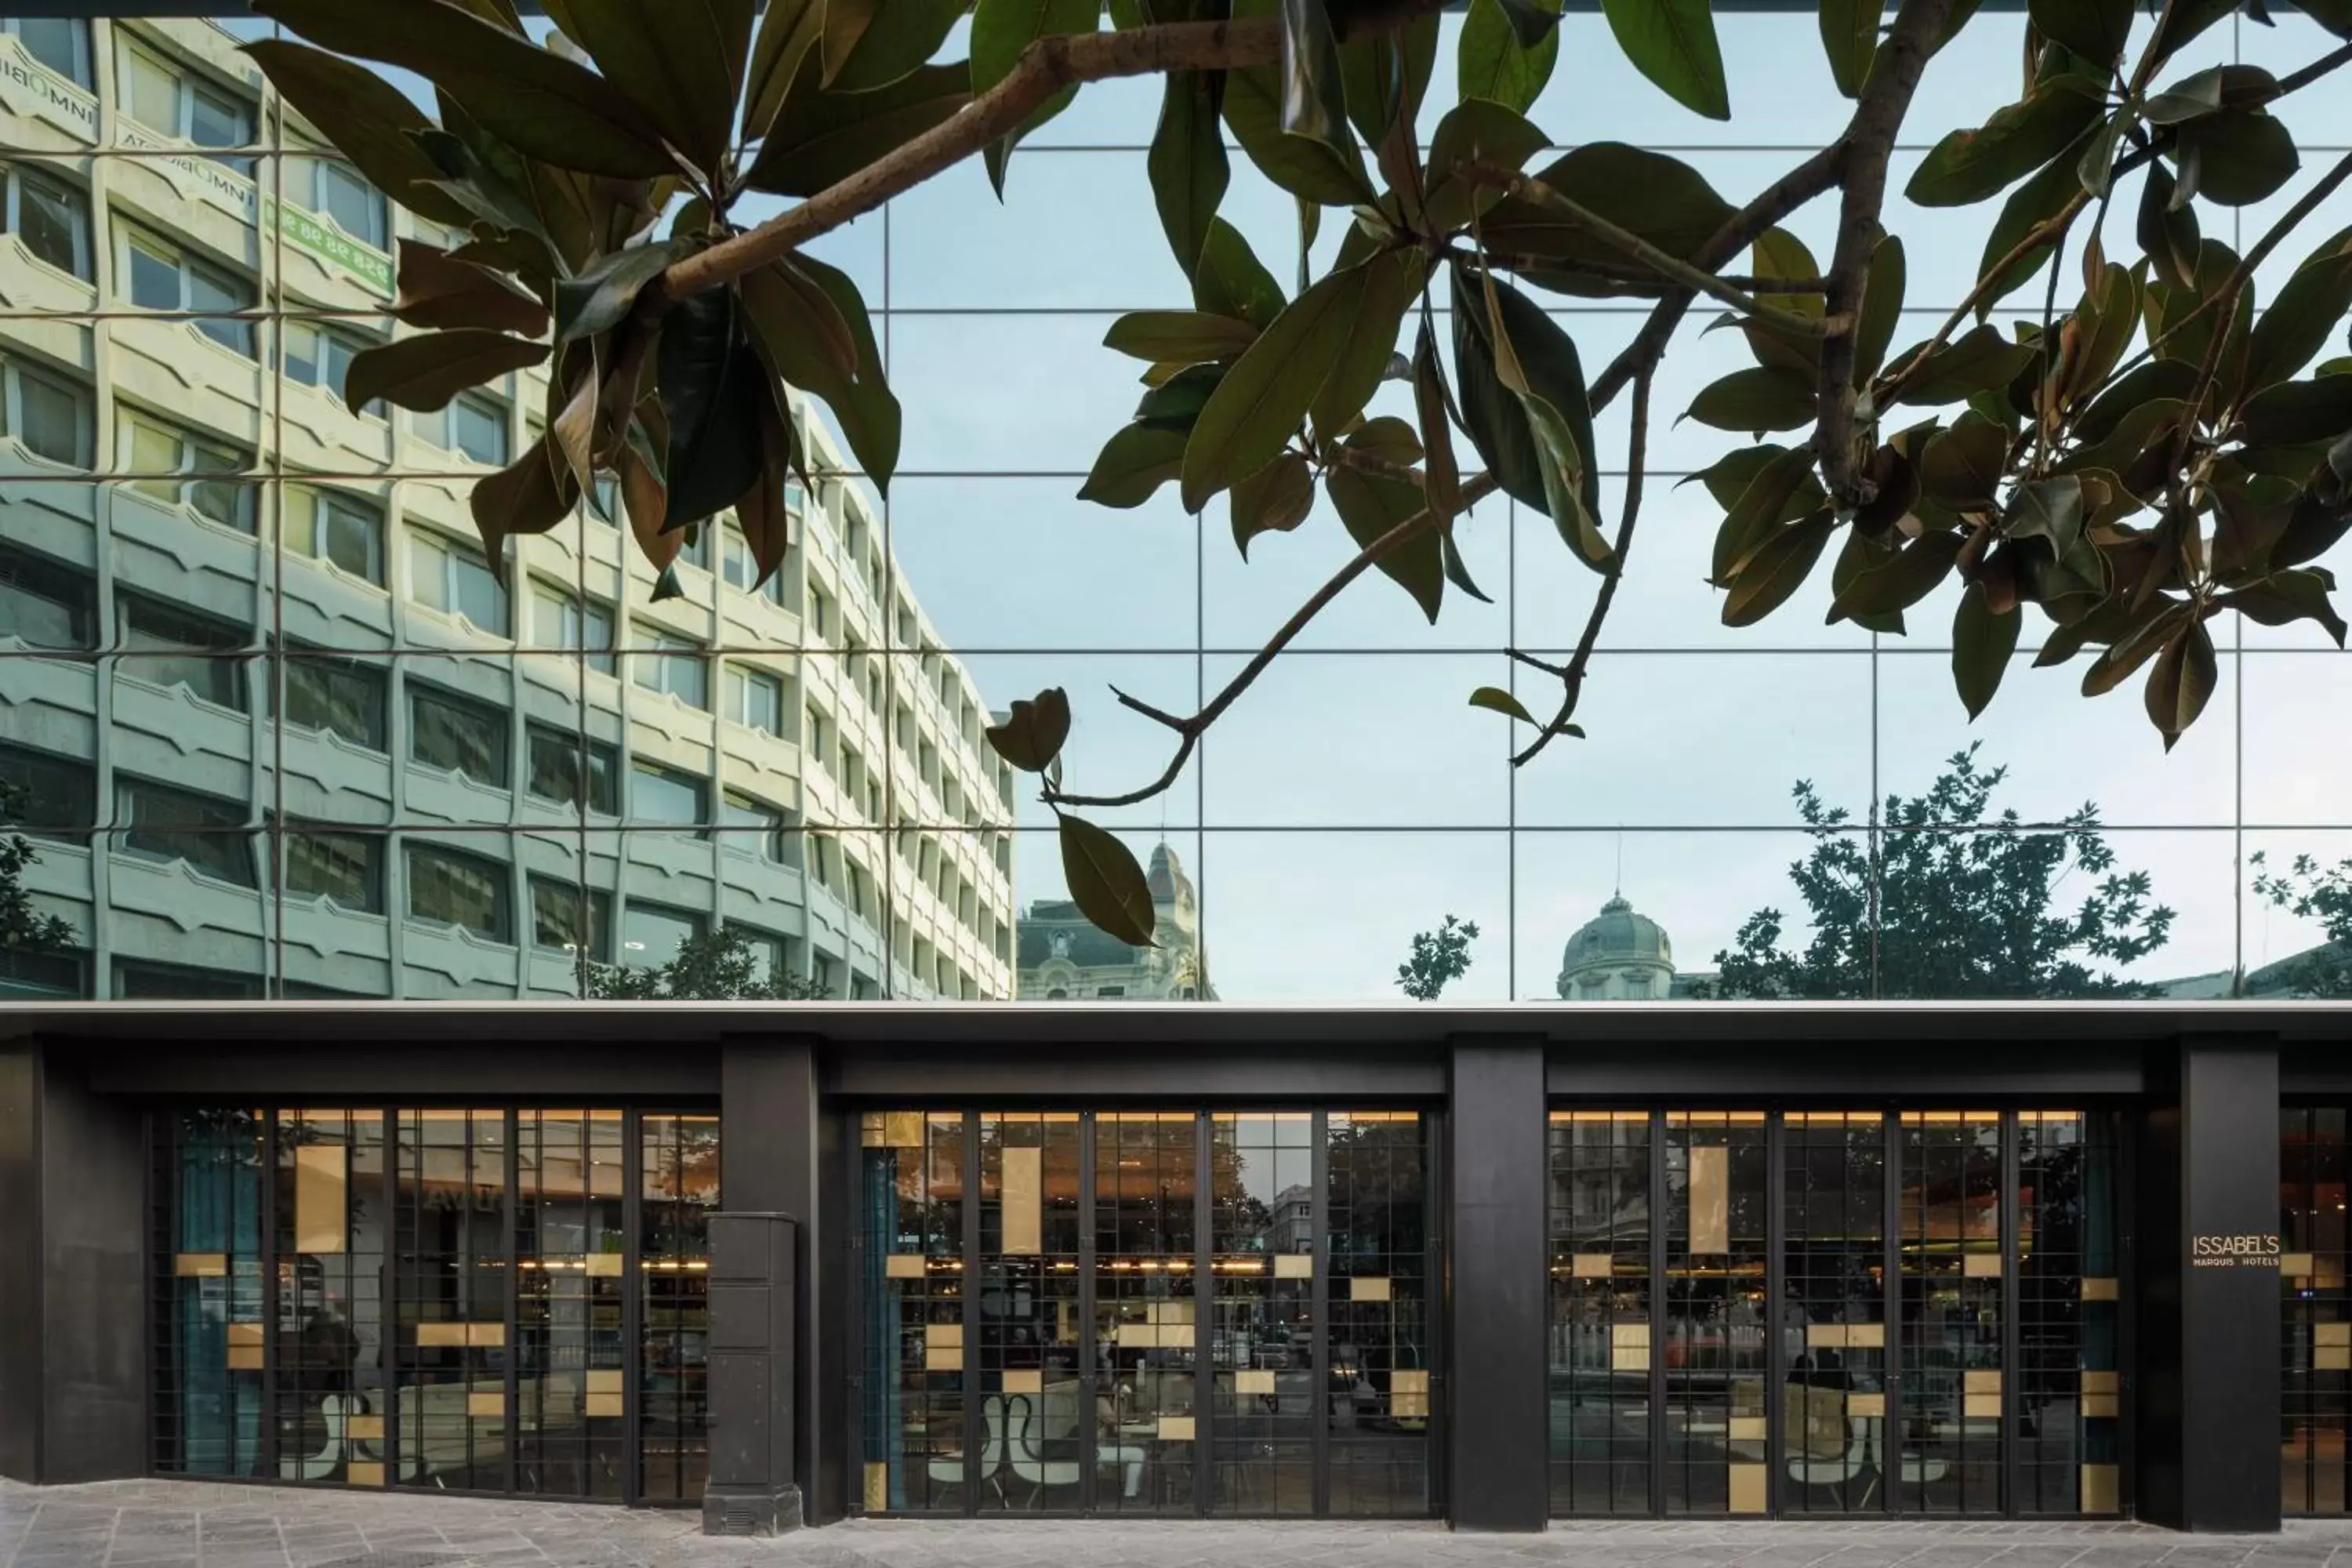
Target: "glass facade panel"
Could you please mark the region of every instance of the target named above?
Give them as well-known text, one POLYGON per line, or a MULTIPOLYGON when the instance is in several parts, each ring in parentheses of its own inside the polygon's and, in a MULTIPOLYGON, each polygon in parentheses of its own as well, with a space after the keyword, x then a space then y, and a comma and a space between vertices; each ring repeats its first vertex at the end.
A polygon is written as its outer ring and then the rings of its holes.
POLYGON ((1783 1299, 1780 1332, 1788 1381, 1782 1394, 1781 1440, 1787 1476, 1780 1493, 1786 1513, 1872 1512, 1886 1508, 1889 1405, 1887 1381, 1887 1117, 1876 1112, 1816 1112, 1786 1116, 1783 1128, 1783 1299))
POLYGON ((1102 1112, 1095 1116, 1094 1401, 1108 1405, 1119 1485, 1097 1488, 1096 1509, 1101 1513, 1192 1513, 1200 1383, 1197 1199, 1200 1189, 1198 1118, 1190 1113, 1102 1112))
POLYGON ((1907 1112, 1902 1121, 1902 1338, 1904 1441, 1901 1506, 1906 1512, 1996 1512, 2000 1505, 2000 1459, 2008 1378, 2003 1363, 2004 1277, 2011 1264, 2003 1218, 2000 1117, 1995 1112, 1907 1112))
POLYGON ((1423 1117, 1413 1112, 1355 1111, 1328 1117, 1325 1190, 1329 1326, 1327 1334, 1329 1511, 1336 1514, 1408 1515, 1428 1511, 1430 1501, 1429 1430, 1433 1401, 1430 1331, 1431 1238, 1426 1205, 1427 1151, 1423 1117))
POLYGON ((1002 1488, 1003 1451, 994 1466, 983 1466, 983 1450, 967 1451, 964 1281, 966 1119, 959 1113, 867 1112, 863 1119, 859 1203, 866 1238, 861 1283, 866 1316, 861 1501, 866 1511, 961 1511, 975 1485, 1002 1488))
POLYGON ((1076 1511, 1081 1501, 1082 1422, 1092 1415, 1080 1360, 1081 1148, 1079 1116, 1073 1112, 984 1114, 979 1118, 980 1240, 975 1304, 981 1319, 969 1373, 980 1402, 982 1472, 1007 1471, 1003 1487, 983 1487, 977 1500, 982 1510, 1076 1511))
POLYGON ((1664 1481, 1668 1513, 1761 1513, 1768 1495, 1767 1324, 1768 1214, 1766 1116, 1760 1111, 1670 1112, 1665 1119, 1666 1331, 1660 1347, 1665 1383, 1664 1433, 1667 1447, 1664 1481))
POLYGON ((2347 1110, 2336 1104, 2285 1107, 2281 1113, 2283 1378, 2282 1507, 2288 1514, 2344 1515, 2352 1498, 2352 1289, 2347 1289, 2347 1268, 2352 1267, 2352 1242, 2347 1242, 2347 1110))
POLYGON ((1647 1514, 1652 1511, 1650 1420, 1652 1117, 1648 1111, 1554 1111, 1549 1125, 1549 1415, 1551 1510, 1565 1515, 1647 1514))
POLYGON ((1313 1276, 1317 1258, 1312 1114, 1293 1112, 1218 1113, 1210 1121, 1213 1217, 1212 1378, 1214 1409, 1211 1510, 1222 1514, 1306 1515, 1316 1511, 1314 1424, 1319 1399, 1313 1276))

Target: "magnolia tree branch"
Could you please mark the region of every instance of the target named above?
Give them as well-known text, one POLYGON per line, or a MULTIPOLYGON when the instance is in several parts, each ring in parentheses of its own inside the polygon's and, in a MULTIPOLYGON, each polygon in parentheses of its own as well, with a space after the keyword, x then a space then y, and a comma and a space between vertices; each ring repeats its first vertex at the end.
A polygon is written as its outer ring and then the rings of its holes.
POLYGON ((1851 121, 1839 144, 1843 195, 1838 237, 1829 269, 1823 320, 1832 328, 1822 344, 1814 444, 1829 494, 1843 507, 1866 499, 1854 452, 1856 395, 1853 380, 1862 304, 1872 257, 1885 232, 1880 222, 1893 145, 1953 0, 1905 0, 1887 37, 1877 50, 1851 121))

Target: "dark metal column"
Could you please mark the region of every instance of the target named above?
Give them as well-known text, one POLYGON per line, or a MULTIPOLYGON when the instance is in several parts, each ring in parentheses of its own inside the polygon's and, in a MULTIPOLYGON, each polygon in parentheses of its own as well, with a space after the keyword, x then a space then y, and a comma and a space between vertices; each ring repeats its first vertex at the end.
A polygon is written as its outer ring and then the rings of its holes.
POLYGON ((2277 1450, 2282 1415, 2278 1255, 2279 1070, 2276 1040, 2265 1037, 2192 1036, 2158 1050, 2149 1077, 2158 1087, 2145 1129, 2138 1171, 2141 1226, 2138 1268, 2137 1500, 2142 1517, 2182 1530, 2232 1532, 2277 1530, 2282 1517, 2277 1450))
POLYGON ((2001 1413, 2000 1422, 2000 1508, 2005 1517, 2016 1517, 2021 1510, 2023 1496, 2021 1437, 2025 1374, 2021 1321, 2023 1253, 2021 1246, 2021 1120, 2014 1110, 2000 1114, 2000 1148, 1999 1242, 2001 1260, 2000 1321, 2001 1413))
POLYGON ((1309 1225, 1312 1269, 1309 1290, 1311 1331, 1309 1340, 1311 1400, 1312 1511, 1318 1518, 1330 1512, 1330 1432, 1331 1399, 1329 1346, 1331 1340, 1329 1273, 1332 1258, 1328 1235, 1328 1113, 1318 1110, 1311 1115, 1309 1225))
POLYGON ((1786 1134, 1784 1112, 1769 1112, 1766 1124, 1767 1257, 1766 1261, 1766 1351, 1765 1412, 1766 1416, 1767 1514, 1777 1517, 1783 1507, 1783 1481, 1786 1472, 1783 1412, 1787 1374, 1786 1319, 1786 1134))
POLYGON ((1092 1514, 1097 1509, 1099 1377, 1100 1373, 1097 1323, 1096 1161, 1097 1157, 1097 1111, 1080 1112, 1078 1161, 1079 1272, 1078 1324, 1078 1412, 1080 1512, 1092 1514))
POLYGON ((1461 1530, 1540 1531, 1547 1517, 1547 1161, 1544 1049, 1539 1038, 1466 1036, 1451 1042, 1447 1189, 1451 1209, 1446 1227, 1451 1252, 1444 1314, 1449 1334, 1447 1396, 1451 1523, 1461 1530))
MULTIPOLYGON (((1668 1511, 1668 1466, 1671 1460, 1666 1434, 1669 1392, 1665 1363, 1667 1268, 1672 1215, 1668 1195, 1667 1116, 1664 1110, 1649 1111, 1647 1147, 1649 1205, 1647 1285, 1648 1320, 1647 1371, 1649 1513, 1654 1517, 1664 1518, 1668 1511)), ((1615 1349, 1612 1339, 1611 1352, 1613 1376, 1615 1349)))

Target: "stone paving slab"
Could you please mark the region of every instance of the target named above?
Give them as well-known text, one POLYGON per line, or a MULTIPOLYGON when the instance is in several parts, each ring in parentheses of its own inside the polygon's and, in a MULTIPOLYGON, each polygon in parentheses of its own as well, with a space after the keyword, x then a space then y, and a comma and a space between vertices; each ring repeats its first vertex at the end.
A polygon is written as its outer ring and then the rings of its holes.
POLYGON ((0 1568, 1033 1568, 1045 1563, 1108 1563, 1132 1568, 2352 1568, 2352 1522, 2293 1521, 2275 1537, 2187 1536, 2130 1522, 1915 1521, 1583 1521, 1558 1524, 1538 1537, 1457 1535, 1438 1525, 1386 1522, 981 1521, 863 1521, 762 1542, 705 1539, 694 1512, 146 1479, 40 1489, 0 1482, 0 1568))

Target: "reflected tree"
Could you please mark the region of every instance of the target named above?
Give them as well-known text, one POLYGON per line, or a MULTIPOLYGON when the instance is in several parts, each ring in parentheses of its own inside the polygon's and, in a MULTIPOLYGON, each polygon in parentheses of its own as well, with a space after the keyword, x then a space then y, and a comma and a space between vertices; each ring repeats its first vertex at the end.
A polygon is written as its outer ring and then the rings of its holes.
MULTIPOLYGON (((16 955, 57 952, 71 946, 74 935, 71 926, 63 919, 37 911, 23 882, 25 870, 38 860, 38 853, 27 837, 13 831, 0 832, 0 954, 16 955)), ((0 780, 0 828, 21 820, 26 805, 26 792, 15 784, 0 780)))
POLYGON ((581 976, 582 995, 593 1000, 802 1001, 824 999, 830 994, 821 982, 792 974, 762 973, 762 963, 740 933, 731 928, 693 935, 682 941, 677 953, 664 964, 641 968, 583 962, 581 976))
POLYGON ((2290 994, 2304 998, 2352 999, 2352 858, 2327 868, 2309 855, 2297 856, 2284 873, 2270 870, 2265 856, 2258 851, 2251 859, 2256 873, 2252 889, 2275 908, 2322 925, 2327 944, 2288 961, 2280 978, 2290 994))
POLYGON ((1409 998, 1418 1001, 1436 1000, 1447 984, 1461 977, 1473 963, 1468 946, 1481 934, 1475 921, 1460 921, 1449 912, 1436 931, 1415 934, 1411 957, 1398 968, 1396 984, 1409 998))
POLYGON ((2027 824, 2014 809, 1991 810, 2007 769, 1979 767, 1974 746, 1955 755, 1927 793, 1911 800, 1889 795, 1880 818, 1857 826, 1845 808, 1827 805, 1808 782, 1793 790, 1815 847, 1790 870, 1812 934, 1803 947, 1783 945, 1790 923, 1779 909, 1758 910, 1740 928, 1734 948, 1716 954, 1720 973, 1693 994, 1720 998, 1999 1000, 2146 997, 2157 988, 2110 973, 2158 951, 2168 939, 2175 911, 2154 901, 2147 873, 2117 871, 2094 803, 2050 824, 2027 824), (2071 910, 2062 903, 2064 882, 2079 876, 2090 888, 2071 910))

